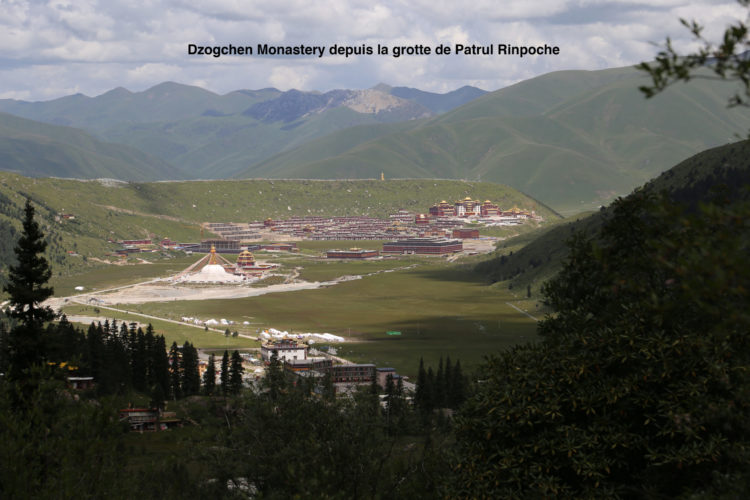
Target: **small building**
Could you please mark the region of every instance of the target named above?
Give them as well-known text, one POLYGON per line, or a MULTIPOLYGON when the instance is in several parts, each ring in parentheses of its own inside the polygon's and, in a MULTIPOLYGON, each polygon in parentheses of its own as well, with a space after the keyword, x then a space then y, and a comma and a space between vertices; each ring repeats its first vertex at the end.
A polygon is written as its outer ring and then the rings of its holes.
POLYGON ((293 359, 284 362, 284 369, 287 371, 296 373, 314 370, 315 371, 324 371, 330 368, 333 364, 331 359, 321 357, 320 358, 293 359))
POLYGON ((382 367, 376 369, 377 384, 382 388, 386 388, 387 380, 389 376, 393 378, 395 382, 399 376, 394 368, 390 367, 382 367))
POLYGON ((238 255, 237 259, 236 264, 238 268, 242 268, 255 267, 256 262, 254 257, 252 253, 248 250, 244 250, 238 255))
POLYGON ((331 375, 333 383, 355 383, 357 384, 372 383, 375 377, 375 372, 376 368, 374 364, 338 364, 330 366, 327 370, 331 375))
POLYGON ((351 248, 348 250, 328 250, 326 253, 326 258, 331 259, 364 259, 378 257, 380 252, 376 250, 369 250, 358 248, 351 248))
POLYGON ((295 360, 302 360, 307 359, 308 345, 291 339, 282 339, 265 342, 261 346, 261 358, 266 362, 270 362, 272 356, 275 352, 279 361, 287 362, 295 360))
POLYGON ((414 223, 417 225, 426 225, 430 223, 430 221, 426 214, 420 213, 415 216, 414 223))
POLYGON ((86 377, 72 376, 67 378, 68 384, 71 389, 76 390, 88 390, 93 389, 94 385, 94 377, 86 377))
POLYGON ((485 200, 485 202, 481 205, 480 209, 480 213, 482 217, 494 217, 499 216, 500 212, 499 206, 494 204, 489 200, 485 200))
POLYGON ((293 242, 289 243, 269 243, 260 245, 260 250, 273 251, 279 251, 296 252, 300 250, 297 247, 296 243, 293 242))
POLYGON ((454 229, 452 233, 453 238, 466 239, 479 239, 479 229, 463 228, 458 229, 454 229))
POLYGON ((455 207, 443 199, 439 204, 432 205, 429 210, 430 215, 434 217, 451 217, 457 215, 455 207))
POLYGON ((439 255, 460 252, 463 250, 463 243, 459 240, 451 239, 429 238, 414 238, 383 243, 383 253, 400 254, 412 254, 439 255))
POLYGON ((123 240, 118 243, 122 244, 123 246, 132 245, 151 245, 153 240, 149 239, 142 239, 140 240, 123 240))
POLYGON ((209 239, 205 240, 202 240, 199 247, 196 251, 203 253, 209 253, 214 249, 216 253, 225 253, 236 254, 240 253, 240 242, 236 240, 218 239, 209 239))
POLYGON ((166 430, 173 427, 182 425, 182 420, 176 417, 175 412, 162 412, 157 408, 129 408, 119 410, 119 416, 120 420, 128 423, 131 431, 137 431, 142 432, 147 431, 151 432, 155 431, 166 430))

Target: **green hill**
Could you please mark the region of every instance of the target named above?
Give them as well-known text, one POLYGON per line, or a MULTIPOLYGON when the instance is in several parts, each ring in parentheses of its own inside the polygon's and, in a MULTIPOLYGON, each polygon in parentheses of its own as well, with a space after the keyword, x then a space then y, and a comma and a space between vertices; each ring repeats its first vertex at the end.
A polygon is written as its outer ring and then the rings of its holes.
MULTIPOLYGON (((27 102, 12 100, 0 100, 0 110, 22 117, 51 124, 79 127, 105 140, 128 145, 176 166, 184 175, 166 175, 141 179, 225 178, 278 154, 337 131, 368 124, 378 127, 382 123, 412 122, 416 118, 432 115, 430 109, 450 109, 483 94, 479 89, 466 88, 445 94, 435 94, 404 88, 363 91, 337 90, 325 93, 292 91, 281 92, 275 89, 243 90, 219 95, 197 87, 165 82, 142 92, 131 92, 123 88, 118 88, 96 97, 76 95, 45 102, 27 102)), ((139 179, 138 175, 114 176, 123 179, 139 179)), ((367 134, 368 139, 380 136, 380 131, 367 134)), ((49 175, 69 176, 66 172, 49 175)), ((398 125, 390 133, 402 130, 398 125)))
POLYGON ((497 184, 455 181, 400 180, 396 181, 281 181, 277 180, 203 181, 139 183, 87 181, 63 179, 34 179, 0 171, 0 261, 5 265, 12 260, 12 250, 26 197, 30 197, 38 207, 37 212, 48 240, 53 243, 48 254, 55 265, 55 272, 73 273, 115 247, 106 241, 113 240, 169 237, 178 241, 198 241, 201 237, 200 223, 224 221, 244 222, 297 215, 364 215, 384 217, 402 208, 421 213, 441 199, 455 199, 470 196, 481 199, 490 199, 504 207, 517 206, 535 210, 549 222, 559 216, 544 205, 507 186, 497 184), (75 219, 63 219, 57 216, 62 213, 75 215, 75 219), (67 252, 75 252, 80 256, 72 256, 67 252))
MULTIPOLYGON (((655 192, 666 192, 671 200, 684 204, 692 209, 702 200, 708 199, 718 193, 732 200, 750 200, 750 141, 746 140, 699 153, 668 170, 644 185, 643 189, 655 192)), ((574 232, 583 231, 594 236, 609 214, 609 208, 603 208, 595 214, 534 233, 528 233, 508 241, 495 254, 493 258, 478 265, 477 270, 492 282, 509 280, 511 287, 523 289, 530 285, 535 292, 542 283, 556 274, 568 252, 566 241, 574 232)))
POLYGON ((549 74, 488 94, 445 114, 416 125, 413 129, 380 136, 365 142, 347 143, 340 132, 326 138, 327 144, 343 144, 331 149, 330 157, 322 158, 318 151, 324 148, 315 141, 247 169, 237 177, 263 175, 286 178, 373 178, 383 170, 388 177, 481 179, 508 184, 563 211, 574 212, 597 207, 615 196, 624 194, 692 154, 733 140, 736 131, 750 129, 750 115, 738 109, 726 109, 726 99, 729 89, 724 82, 701 80, 686 86, 676 86, 654 99, 646 100, 637 90, 645 78, 632 68, 599 71, 568 71, 549 74))
POLYGON ((154 180, 162 178, 184 178, 181 172, 163 161, 125 145, 104 142, 83 131, 69 127, 50 125, 21 118, 5 113, 0 113, 0 169, 19 173, 29 176, 51 176, 85 178, 116 178, 128 180, 154 180))

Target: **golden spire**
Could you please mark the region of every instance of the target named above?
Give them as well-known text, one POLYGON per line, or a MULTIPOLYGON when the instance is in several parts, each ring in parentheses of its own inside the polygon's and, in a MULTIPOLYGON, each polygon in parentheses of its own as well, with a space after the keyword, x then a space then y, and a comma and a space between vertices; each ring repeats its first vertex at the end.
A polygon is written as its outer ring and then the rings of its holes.
POLYGON ((216 257, 216 252, 215 245, 212 244, 210 252, 210 256, 209 260, 208 265, 218 265, 218 261, 216 257))

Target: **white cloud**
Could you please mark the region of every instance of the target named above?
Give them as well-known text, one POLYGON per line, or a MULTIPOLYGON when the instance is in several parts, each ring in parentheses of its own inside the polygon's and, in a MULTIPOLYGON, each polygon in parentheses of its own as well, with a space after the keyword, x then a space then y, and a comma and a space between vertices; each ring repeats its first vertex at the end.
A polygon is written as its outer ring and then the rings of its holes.
POLYGON ((6 49, 0 57, 0 95, 28 99, 45 99, 80 91, 92 96, 123 84, 138 91, 166 80, 199 84, 217 92, 271 86, 302 89, 363 88, 382 82, 444 92, 469 83, 490 90, 545 72, 564 69, 594 69, 633 64, 653 56, 657 50, 652 44, 671 36, 679 47, 691 47, 691 38, 677 18, 695 18, 706 24, 706 34, 714 38, 733 20, 746 18, 748 12, 732 0, 555 0, 498 2, 481 0, 468 3, 445 0, 326 0, 322 2, 283 0, 272 3, 255 0, 215 0, 209 3, 190 0, 153 0, 135 3, 124 0, 52 0, 48 1, 0 0, 0 44, 6 49), (374 56, 309 58, 203 57, 187 55, 187 43, 253 45, 267 42, 275 45, 322 44, 372 45, 436 45, 440 43, 548 43, 561 46, 560 56, 514 58, 485 56, 374 56))

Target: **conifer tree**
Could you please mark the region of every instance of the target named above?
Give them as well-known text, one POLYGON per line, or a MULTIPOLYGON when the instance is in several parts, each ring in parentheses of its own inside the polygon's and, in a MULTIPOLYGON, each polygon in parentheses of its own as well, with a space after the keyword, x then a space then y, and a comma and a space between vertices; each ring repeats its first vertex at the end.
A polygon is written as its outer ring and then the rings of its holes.
POLYGON ((420 358, 415 394, 414 399, 415 399, 415 403, 420 412, 425 413, 428 404, 429 398, 427 391, 427 374, 424 368, 424 363, 423 358, 420 358))
POLYGON ((10 330, 8 337, 8 358, 10 366, 9 376, 14 379, 20 378, 23 372, 44 359, 42 332, 43 323, 54 319, 54 313, 49 307, 40 305, 53 294, 53 288, 46 285, 52 273, 49 265, 43 254, 47 245, 40 227, 34 219, 34 209, 28 198, 25 207, 22 233, 14 249, 17 263, 9 267, 8 280, 2 290, 8 294, 10 316, 20 323, 10 330))
POLYGON ((435 384, 433 388, 433 401, 434 407, 439 408, 443 408, 445 405, 445 374, 443 364, 443 359, 441 355, 439 362, 437 373, 435 379, 435 384))
POLYGON ((242 375, 244 371, 242 364, 242 360, 239 353, 236 349, 232 354, 231 358, 230 377, 229 382, 231 393, 236 395, 240 393, 242 388, 242 375))
POLYGON ((181 357, 177 343, 173 341, 169 354, 169 360, 170 364, 169 373, 171 395, 174 400, 178 399, 182 397, 181 376, 181 357))
POLYGON ((447 356, 445 365, 444 376, 444 385, 442 390, 443 394, 443 398, 444 406, 448 408, 454 408, 453 393, 453 368, 451 362, 450 356, 447 356))
POLYGON ((145 391, 147 388, 147 356, 145 336, 142 330, 138 329, 138 332, 133 331, 133 335, 128 335, 132 340, 132 344, 130 347, 132 379, 134 388, 139 391, 145 391))
POLYGON ((266 371, 265 382, 266 387, 269 389, 268 394, 271 400, 276 400, 284 389, 285 387, 285 378, 282 365, 278 358, 277 352, 273 351, 272 356, 271 354, 269 365, 266 371))
POLYGON ((221 391, 224 396, 228 395, 229 389, 229 356, 228 351, 225 350, 222 358, 221 367, 220 379, 221 387, 221 391))
POLYGON ((53 294, 53 288, 46 285, 51 276, 51 270, 47 261, 43 254, 48 245, 38 224, 34 219, 34 209, 28 198, 24 210, 24 217, 22 234, 14 250, 17 264, 9 267, 8 282, 3 286, 3 290, 9 294, 10 316, 17 319, 25 325, 40 326, 43 322, 52 320, 55 313, 47 306, 41 306, 43 302, 53 294))
POLYGON ((182 384, 182 393, 183 397, 194 395, 199 393, 200 389, 200 378, 198 364, 198 355, 197 351, 193 345, 186 341, 183 346, 182 351, 181 372, 182 384))
MULTIPOLYGON (((154 338, 153 347, 151 351, 151 357, 153 361, 154 371, 153 376, 153 380, 150 384, 153 395, 161 396, 160 402, 169 396, 170 381, 169 362, 166 346, 166 342, 163 335, 159 335, 154 338)), ((148 338, 149 334, 153 335, 153 328, 149 323, 146 333, 146 338, 148 338)))
POLYGON ((207 367, 205 373, 204 371, 203 380, 204 390, 207 395, 213 395, 216 385, 216 380, 215 359, 214 354, 210 354, 209 357, 207 367))

